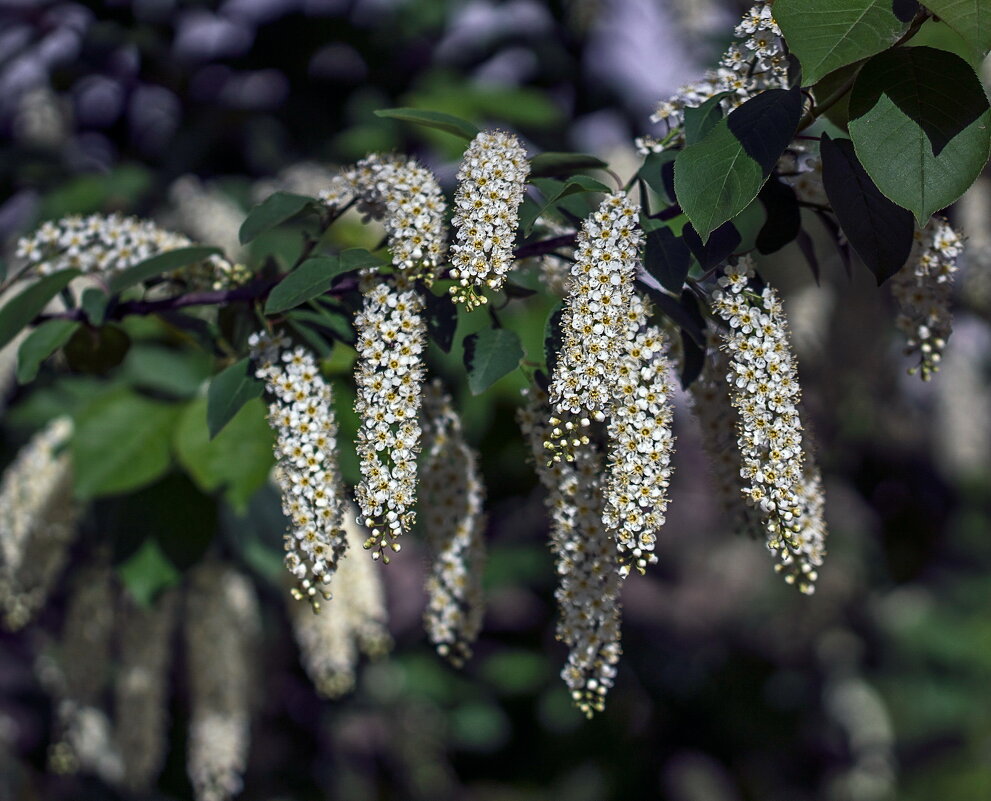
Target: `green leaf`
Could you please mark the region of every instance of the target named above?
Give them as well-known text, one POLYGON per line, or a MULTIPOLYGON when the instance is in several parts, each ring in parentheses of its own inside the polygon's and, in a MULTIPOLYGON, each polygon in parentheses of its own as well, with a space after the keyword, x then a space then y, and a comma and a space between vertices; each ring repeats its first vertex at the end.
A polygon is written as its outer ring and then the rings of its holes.
POLYGON ((991 9, 986 0, 925 0, 924 5, 948 25, 958 32, 971 46, 983 56, 991 50, 991 9))
POLYGON ((100 288, 90 287, 83 291, 80 304, 84 312, 89 323, 94 326, 100 326, 104 324, 110 297, 100 288))
POLYGON ((250 359, 247 357, 228 367, 215 376, 211 382, 208 392, 207 421, 211 438, 216 437, 226 425, 248 401, 261 396, 264 391, 264 383, 255 377, 250 359))
POLYGON ((131 344, 131 338, 122 326, 111 324, 97 328, 79 327, 64 346, 64 353, 69 365, 74 371, 99 375, 104 375, 122 363, 128 352, 131 344))
POLYGON ((72 454, 76 482, 75 495, 83 500, 126 492, 147 485, 164 474, 171 464, 170 447, 171 431, 180 411, 178 406, 148 399, 125 390, 118 390, 98 398, 83 410, 78 417, 72 443, 72 454))
POLYGON ((825 132, 821 137, 822 182, 831 206, 848 241, 880 283, 893 275, 904 265, 910 254, 913 243, 914 227, 911 213, 893 203, 878 190, 857 158, 851 141, 847 139, 832 140, 825 132))
POLYGON ((960 197, 981 172, 991 152, 991 112, 978 76, 962 58, 945 51, 927 47, 904 47, 873 57, 862 69, 851 93, 849 130, 856 154, 878 189, 891 200, 914 213, 921 226, 936 210, 946 207, 960 197))
POLYGON ((735 216, 753 201, 784 150, 790 142, 801 117, 803 99, 799 89, 773 89, 760 93, 718 122, 700 142, 685 147, 676 157, 674 178, 678 201, 705 244, 712 231, 735 216))
POLYGON ((356 342, 356 334, 349 315, 342 309, 336 308, 330 308, 321 304, 318 311, 307 309, 297 309, 289 312, 286 316, 289 321, 327 332, 333 338, 352 345, 356 342))
POLYGON ((643 164, 637 174, 639 178, 643 179, 654 192, 672 203, 676 202, 673 174, 674 170, 674 161, 679 151, 667 150, 659 153, 649 153, 646 157, 643 164))
POLYGON ((133 386, 148 390, 165 393, 180 398, 190 397, 196 394, 202 385, 211 375, 213 364, 212 357, 202 351, 191 349, 178 350, 140 341, 131 348, 123 364, 122 377, 133 386))
POLYGON ((446 132, 470 141, 481 132, 477 127, 464 120, 449 114, 412 108, 394 108, 374 111, 375 115, 379 117, 395 119, 416 124, 446 132))
POLYGON ((530 160, 530 177, 555 177, 565 175, 570 175, 580 170, 608 168, 608 164, 599 158, 589 154, 562 152, 547 152, 536 155, 530 160))
POLYGON ((706 337, 704 331, 704 321, 699 314, 697 305, 692 298, 691 294, 687 289, 680 298, 675 298, 661 290, 648 285, 645 288, 650 299, 661 312, 676 324, 701 347, 705 347, 706 337))
POLYGON ((761 254, 769 254, 778 251, 797 237, 801 226, 801 215, 796 193, 792 187, 778 178, 772 178, 766 182, 758 196, 766 211, 766 219, 755 240, 755 246, 761 254))
POLYGON ((259 204, 253 207, 239 229, 239 240, 242 245, 250 243, 261 234, 279 225, 302 211, 308 207, 317 205, 312 198, 285 192, 275 192, 259 204))
POLYGON ((22 343, 18 351, 17 380, 20 384, 26 384, 36 379, 41 363, 68 341, 80 324, 76 321, 55 319, 47 321, 35 329, 22 343))
MULTIPOLYGON (((698 262, 703 271, 708 271, 725 261, 731 254, 735 252, 742 241, 740 232, 732 221, 728 221, 713 231, 707 241, 703 243, 694 228, 690 223, 684 226, 682 230, 682 238, 698 262)), ((665 287, 676 294, 681 292, 683 286, 679 285, 675 287, 665 287)))
POLYGON ((7 303, 0 311, 0 349, 8 343, 43 310, 47 303, 69 284, 71 280, 80 274, 80 270, 68 269, 42 278, 7 303))
POLYGON ((791 52, 795 54, 802 65, 802 86, 811 86, 830 72, 888 49, 907 31, 914 12, 915 3, 903 4, 910 13, 896 14, 894 8, 899 5, 890 0, 781 0, 775 0, 773 13, 791 52))
POLYGON ((647 232, 644 255, 644 265, 647 271, 671 292, 680 292, 691 265, 692 253, 682 237, 676 235, 667 227, 660 227, 647 232))
POLYGON ((570 177, 566 182, 542 181, 537 185, 542 191, 547 190, 544 194, 548 198, 536 215, 532 223, 524 229, 524 236, 529 236, 537 219, 547 213, 564 198, 578 193, 589 192, 609 193, 611 191, 609 187, 594 179, 580 175, 570 177))
POLYGON ((183 412, 174 433, 174 443, 177 459, 200 489, 208 493, 223 488, 226 500, 240 514, 245 513, 250 498, 266 481, 274 460, 273 454, 274 434, 266 419, 266 405, 259 399, 252 399, 245 404, 218 435, 211 440, 207 424, 207 400, 202 398, 191 402, 183 412))
POLYGON ((448 293, 442 296, 435 295, 429 289, 425 289, 422 294, 425 304, 425 317, 429 336, 444 353, 450 353, 454 340, 458 319, 458 310, 448 293))
POLYGON ((684 131, 686 143, 690 145, 700 141, 724 116, 720 101, 732 92, 721 92, 710 98, 698 107, 688 107, 684 109, 684 131))
POLYGON ((144 543, 129 559, 118 566, 117 571, 122 583, 134 599, 143 607, 150 607, 160 593, 179 582, 180 574, 165 555, 157 541, 149 536, 144 543))
POLYGON ((269 295, 265 307, 265 314, 277 314, 300 305, 326 292, 335 278, 343 274, 366 267, 379 266, 379 261, 364 249, 351 249, 339 255, 309 258, 283 278, 273 289, 269 295))
POLYGON ((545 360, 549 374, 553 374, 563 342, 562 322, 565 304, 563 300, 555 304, 547 318, 544 330, 544 348, 545 360))
POLYGON ((504 328, 487 328, 464 338, 464 363, 468 373, 468 383, 470 391, 476 395, 480 394, 501 378, 517 368, 524 354, 519 337, 515 332, 504 328))
POLYGON ((111 293, 115 294, 151 278, 203 261, 213 255, 222 254, 221 248, 206 246, 190 246, 167 251, 153 256, 146 260, 113 275, 110 279, 109 284, 111 293))

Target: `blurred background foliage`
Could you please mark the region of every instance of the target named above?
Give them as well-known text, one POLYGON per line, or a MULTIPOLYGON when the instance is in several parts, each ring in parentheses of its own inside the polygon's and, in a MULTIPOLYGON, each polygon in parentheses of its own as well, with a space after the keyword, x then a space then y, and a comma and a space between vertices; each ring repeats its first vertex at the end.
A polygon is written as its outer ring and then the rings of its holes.
MULTIPOLYGON (((787 294, 808 409, 826 479, 830 553, 815 597, 802 597, 776 579, 761 544, 736 537, 719 515, 685 397, 678 397, 676 473, 656 571, 628 580, 624 593, 624 654, 606 712, 588 723, 573 708, 558 674, 566 655, 554 638, 554 580, 541 499, 512 416, 528 377, 520 369, 477 398, 465 389, 458 342, 480 324, 463 312, 450 356, 431 345, 431 365, 455 389, 471 441, 481 451, 490 507, 487 620, 474 660, 458 672, 433 654, 420 627, 425 550, 412 542, 385 572, 395 653, 363 669, 356 693, 338 702, 319 701, 301 669, 282 609, 281 514, 265 479, 272 460, 262 402, 248 403, 225 434, 208 442, 200 388, 219 356, 164 320, 130 318, 99 341, 79 342, 69 370, 44 368, 36 384, 10 392, 0 423, 5 464, 33 431, 57 414, 70 413, 81 431, 73 452, 93 496, 79 552, 111 535, 118 575, 138 600, 153 598, 213 546, 252 572, 265 599, 264 676, 243 798, 606 799, 659 797, 673 801, 991 799, 991 362, 986 263, 965 264, 957 325, 943 373, 927 386, 905 375, 889 301, 860 269, 849 274, 823 241, 818 287, 793 244, 767 262, 766 276, 787 294), (107 425, 132 443, 128 458, 105 464, 107 425)), ((185 224, 176 181, 189 175, 242 216, 284 169, 298 163, 344 164, 377 149, 419 154, 450 190, 462 144, 451 136, 373 116, 374 109, 413 105, 515 130, 536 150, 582 150, 602 155, 626 178, 637 165, 631 139, 648 130, 651 105, 703 70, 719 54, 744 6, 717 0, 471 0, 142 0, 81 3, 3 0, 0 5, 0 238, 8 242, 42 220, 74 212, 120 211, 185 224)), ((114 791, 93 778, 44 776, 51 708, 31 671, 32 634, 3 635, 0 662, 0 793, 5 798, 114 798, 114 791)), ((512 302, 503 319, 521 335, 530 362, 542 363, 544 328, 555 299, 539 295, 512 302)), ((173 693, 171 754, 157 790, 166 798, 189 797, 183 759, 186 701, 173 693)), ((344 443, 354 437, 349 347, 323 354, 335 382, 344 443)), ((247 259, 292 261, 301 243, 292 226, 259 237, 247 259)), ((333 230, 340 246, 374 246, 376 235, 349 219, 333 230)), ((953 49, 952 36, 930 23, 925 41, 953 49)), ((348 482, 358 478, 354 452, 345 446, 341 457, 348 482)), ((62 612, 57 598, 40 623, 56 628, 62 612)), ((975 242, 989 232, 965 229, 975 242)))

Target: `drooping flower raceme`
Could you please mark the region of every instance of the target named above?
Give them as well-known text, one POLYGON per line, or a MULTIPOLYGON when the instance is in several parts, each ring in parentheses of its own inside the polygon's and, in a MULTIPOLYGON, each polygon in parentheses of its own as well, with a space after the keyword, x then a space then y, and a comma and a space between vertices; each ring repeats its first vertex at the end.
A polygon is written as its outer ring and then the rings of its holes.
POLYGON ((733 43, 723 55, 717 69, 707 71, 701 80, 681 87, 672 97, 660 103, 651 118, 652 123, 665 122, 667 127, 662 138, 648 136, 637 138, 637 146, 641 153, 658 152, 684 144, 684 108, 697 107, 720 93, 729 93, 720 103, 726 113, 762 91, 773 88, 788 88, 788 62, 779 27, 773 19, 771 2, 760 0, 745 15, 735 30, 735 36, 742 44, 733 43))
POLYGON ((471 656, 471 646, 481 629, 484 606, 482 583, 485 556, 483 503, 484 493, 476 454, 465 441, 461 421, 449 396, 437 380, 428 385, 424 394, 424 457, 421 487, 421 522, 433 552, 433 562, 427 582, 427 605, 423 619, 428 635, 440 654, 459 667, 471 656))
POLYGON ((622 583, 614 540, 603 521, 605 458, 593 441, 575 448, 573 460, 547 460, 544 444, 550 434, 550 408, 543 392, 533 389, 526 405, 517 412, 521 430, 529 442, 538 475, 548 494, 546 504, 551 516, 550 537, 560 583, 555 595, 559 609, 557 637, 569 646, 569 656, 562 675, 578 708, 589 717, 605 708, 605 695, 613 685, 620 656, 621 616, 620 592, 622 583))
POLYGON ((361 421, 356 440, 362 478, 356 490, 356 499, 361 511, 361 523, 371 531, 365 546, 377 560, 389 561, 388 552, 400 550, 399 536, 414 525, 417 476, 417 456, 420 447, 421 427, 418 419, 425 371, 422 359, 426 340, 426 325, 423 315, 423 300, 408 280, 401 277, 381 282, 370 272, 360 279, 364 301, 362 310, 355 316, 358 358, 355 375, 356 391, 355 410, 361 421))
POLYGON ((79 508, 72 495, 73 479, 70 458, 65 448, 73 429, 69 418, 59 418, 35 435, 6 469, 0 482, 0 581, 0 609, 3 625, 9 629, 18 629, 25 625, 44 604, 54 583, 66 561, 70 544, 75 535, 79 508))
POLYGON ((474 138, 465 153, 457 176, 459 184, 455 201, 455 212, 452 222, 455 232, 455 242, 450 249, 451 277, 460 282, 451 289, 453 298, 470 309, 484 303, 486 298, 478 292, 483 285, 495 290, 501 287, 514 262, 513 246, 518 222, 518 209, 523 200, 529 168, 525 150, 514 135, 500 131, 484 131, 474 138))
POLYGON ((759 294, 749 288, 749 279, 753 274, 752 261, 747 256, 726 267, 712 298, 713 311, 729 326, 723 337, 730 368, 727 376, 732 402, 738 413, 738 438, 744 494, 761 515, 769 549, 777 555, 780 569, 789 583, 797 583, 802 592, 811 593, 822 560, 824 529, 804 518, 821 510, 821 501, 813 495, 820 486, 804 463, 803 434, 798 408, 800 392, 795 361, 788 340, 788 329, 782 305, 776 292, 768 286, 759 294))
POLYGON ((293 605, 290 615, 303 666, 320 695, 330 698, 340 697, 354 688, 359 651, 373 658, 383 655, 391 648, 391 640, 386 623, 386 612, 381 575, 367 558, 358 553, 366 535, 354 521, 354 510, 350 509, 344 518, 350 553, 343 558, 330 586, 334 598, 316 616, 300 605, 293 605))
POLYGON ((950 307, 953 277, 957 269, 956 262, 963 248, 960 237, 943 218, 933 218, 917 235, 913 252, 905 266, 891 280, 892 293, 901 308, 895 325, 906 335, 905 353, 909 355, 918 354, 920 364, 910 369, 911 373, 919 372, 923 380, 929 380, 938 369, 944 348, 952 330, 952 315, 950 307))
POLYGON ((257 599, 249 581, 230 567, 208 559, 189 572, 185 604, 185 638, 191 713, 186 764, 196 801, 227 801, 241 791, 249 748, 250 723, 256 678, 254 669, 258 659, 259 611, 257 599))
POLYGON ((604 522, 615 537, 624 577, 633 566, 642 573, 648 563, 656 563, 654 552, 656 533, 664 523, 674 441, 671 426, 673 413, 670 402, 673 387, 668 378, 670 365, 666 353, 666 339, 658 328, 647 324, 649 310, 639 296, 634 296, 630 308, 624 312, 627 322, 626 342, 621 355, 613 367, 616 375, 616 385, 608 419, 608 470, 605 492, 604 522))
MULTIPOLYGON (((87 216, 72 215, 53 222, 46 222, 30 236, 19 240, 15 255, 39 274, 45 275, 68 269, 77 269, 84 273, 112 273, 122 271, 158 254, 195 244, 184 235, 164 230, 151 222, 117 214, 105 215, 94 214, 87 216)), ((195 263, 173 273, 173 277, 182 279, 193 285, 220 289, 242 283, 250 276, 243 266, 234 264, 222 256, 214 255, 199 263, 195 263)))
POLYGON ((169 745, 168 686, 173 648, 172 638, 177 618, 179 595, 174 589, 161 594, 150 607, 143 607, 130 598, 124 599, 119 629, 119 662, 115 684, 115 736, 123 763, 123 785, 132 792, 146 791, 157 779, 163 766, 169 745))
POLYGON ((328 583, 347 547, 343 524, 345 492, 337 460, 337 425, 334 413, 331 387, 321 376, 314 355, 301 346, 291 347, 287 339, 255 334, 249 339, 257 377, 264 380, 271 399, 268 419, 276 434, 275 454, 278 461, 276 478, 282 494, 283 511, 292 523, 285 537, 286 566, 299 582, 293 592, 298 599, 307 598, 315 609, 319 608, 319 595, 329 599, 328 583))
POLYGON ((633 301, 635 272, 642 236, 638 227, 639 207, 621 192, 606 197, 594 214, 584 221, 576 243, 576 259, 562 320, 563 342, 551 380, 549 393, 555 419, 573 416, 573 430, 563 423, 552 425, 549 448, 563 451, 566 456, 583 438, 581 429, 589 423, 587 415, 601 422, 610 406, 616 386, 615 366, 623 355, 627 337, 626 313, 633 301))

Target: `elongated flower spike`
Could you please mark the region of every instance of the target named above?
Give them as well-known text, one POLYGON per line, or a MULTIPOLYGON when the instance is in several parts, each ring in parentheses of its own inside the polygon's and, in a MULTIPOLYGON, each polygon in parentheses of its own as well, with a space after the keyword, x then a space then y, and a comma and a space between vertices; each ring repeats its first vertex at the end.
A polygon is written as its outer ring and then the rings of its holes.
POLYGON ((769 549, 776 555, 789 583, 796 583, 802 592, 811 594, 822 561, 825 530, 821 522, 821 486, 816 469, 806 463, 806 448, 798 408, 801 393, 795 359, 789 344, 787 322, 779 296, 772 287, 765 287, 759 295, 748 286, 754 270, 750 257, 742 257, 734 264, 727 265, 712 298, 713 311, 729 326, 722 339, 729 359, 728 384, 732 403, 738 413, 738 439, 744 495, 760 515, 769 549))
POLYGON ((481 629, 484 606, 482 583, 485 556, 483 503, 484 493, 476 454, 465 441, 460 418, 438 380, 426 387, 424 405, 424 457, 421 496, 422 520, 426 536, 433 550, 433 562, 426 586, 428 597, 424 620, 428 635, 440 654, 459 667, 471 656, 473 643, 481 629))
POLYGON ((460 282, 451 288, 453 299, 471 309, 487 302, 479 290, 486 286, 496 291, 501 287, 514 262, 513 248, 518 220, 518 210, 524 199, 525 185, 530 169, 525 150, 514 135, 500 131, 484 131, 474 138, 465 153, 457 177, 459 181, 452 222, 455 232, 455 243, 451 248, 451 277, 460 282))
POLYGON ((298 582, 292 593, 298 599, 307 598, 317 611, 321 597, 330 598, 327 585, 348 545, 343 526, 345 494, 337 459, 337 428, 330 385, 321 376, 314 355, 301 346, 292 347, 287 339, 255 334, 249 339, 257 378, 264 380, 271 399, 268 419, 276 434, 275 455, 278 460, 276 478, 282 494, 283 511, 292 523, 285 538, 286 566, 298 582))

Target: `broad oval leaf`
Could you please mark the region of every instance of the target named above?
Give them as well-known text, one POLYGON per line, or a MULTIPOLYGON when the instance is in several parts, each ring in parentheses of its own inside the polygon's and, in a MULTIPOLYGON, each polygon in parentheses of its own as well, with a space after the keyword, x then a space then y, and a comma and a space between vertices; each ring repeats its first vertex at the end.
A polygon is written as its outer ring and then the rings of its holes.
POLYGON ((684 133, 686 143, 690 145, 704 138, 707 133, 724 117, 721 102, 731 92, 720 92, 697 107, 688 107, 684 109, 684 133))
POLYGON ((796 194, 793 188, 779 179, 773 178, 766 182, 758 196, 766 211, 766 220, 755 239, 755 246, 760 253, 769 254, 777 251, 796 238, 801 227, 801 214, 796 194))
POLYGON ((452 300, 449 294, 438 296, 426 288, 421 292, 425 305, 425 317, 429 337, 446 353, 450 353, 454 341, 458 320, 458 309, 452 300))
POLYGON ((537 155, 530 159, 530 177, 554 177, 573 174, 577 171, 585 169, 602 169, 608 167, 607 163, 591 154, 563 152, 545 152, 537 155))
POLYGON ((271 291, 265 304, 265 314, 276 314, 295 307, 326 292, 335 278, 341 275, 364 267, 377 266, 380 262, 363 249, 354 249, 335 256, 309 258, 284 277, 271 291))
POLYGON ((958 33, 983 57, 991 50, 991 9, 986 0, 925 0, 924 5, 958 33))
POLYGON ((650 188, 660 196, 672 203, 676 202, 673 184, 673 167, 678 151, 672 150, 668 150, 658 153, 649 153, 646 157, 643 164, 636 175, 645 181, 650 188))
POLYGON ((69 365, 74 371, 100 375, 104 375, 121 364, 128 353, 131 345, 131 339, 126 330, 118 325, 110 324, 97 328, 79 327, 64 346, 64 353, 69 365))
POLYGON ((239 229, 239 240, 242 245, 250 243, 261 234, 286 221, 310 206, 315 206, 316 202, 312 198, 285 192, 275 192, 259 204, 253 207, 239 229))
POLYGON ((830 203, 848 241, 880 283, 893 275, 904 265, 910 254, 913 242, 914 227, 911 213, 892 202, 879 191, 858 160, 851 141, 847 139, 832 140, 824 132, 820 145, 823 185, 830 203))
POLYGON ((487 328, 464 338, 464 363, 468 373, 468 383, 470 391, 475 395, 482 393, 498 380, 518 367, 524 354, 519 337, 515 332, 504 328, 487 328))
POLYGON ((895 5, 906 5, 906 13, 915 3, 895 3, 890 0, 775 0, 773 13, 791 52, 799 59, 802 69, 802 86, 811 86, 832 71, 886 50, 907 31, 912 14, 895 12, 895 5))
POLYGON ((949 52, 928 47, 903 47, 873 57, 862 69, 851 93, 849 131, 857 156, 880 191, 897 204, 912 211, 921 226, 936 210, 946 207, 960 197, 981 172, 991 152, 991 113, 988 101, 977 75, 963 59, 949 52))
POLYGON ((409 122, 443 131, 470 141, 480 133, 479 129, 471 123, 455 116, 440 112, 423 110, 412 108, 395 108, 374 111, 376 116, 409 122))
POLYGON ((644 256, 644 268, 665 288, 674 293, 680 292, 690 269, 692 257, 691 251, 683 238, 674 234, 667 226, 656 228, 647 232, 646 236, 644 256))
POLYGON ((81 323, 75 321, 58 319, 52 319, 39 326, 22 342, 18 351, 18 360, 16 376, 19 383, 24 384, 34 380, 43 361, 67 343, 81 323))
POLYGON ((790 90, 773 89, 760 93, 717 123, 701 141, 682 150, 675 160, 675 187, 678 201, 705 244, 712 231, 738 214, 754 199, 794 134, 802 114, 802 94, 796 87, 790 90))
POLYGON ((109 282, 111 293, 116 293, 149 279, 202 261, 213 255, 222 254, 221 248, 206 246, 190 246, 167 251, 151 257, 142 262, 120 271, 112 276, 109 282))
MULTIPOLYGON (((707 242, 703 243, 690 223, 685 225, 682 231, 683 240, 697 260, 702 270, 707 271, 715 267, 723 262, 736 251, 742 240, 740 232, 732 221, 728 221, 712 232, 707 242)), ((681 292, 682 288, 680 285, 671 290, 677 294, 681 292)))
POLYGON ((83 500, 101 496, 123 493, 149 484, 167 471, 171 462, 171 432, 180 411, 179 406, 149 399, 122 389, 97 398, 78 415, 71 446, 76 486, 75 495, 83 500))
POLYGON ((263 394, 264 390, 264 383, 255 377, 250 359, 246 357, 218 373, 211 382, 208 390, 207 419, 210 437, 216 437, 223 428, 237 413, 246 402, 263 394))
POLYGON ((68 285, 71 280, 81 274, 79 270, 71 269, 58 272, 40 279, 7 303, 0 311, 0 349, 9 342, 42 311, 49 301, 68 285))

